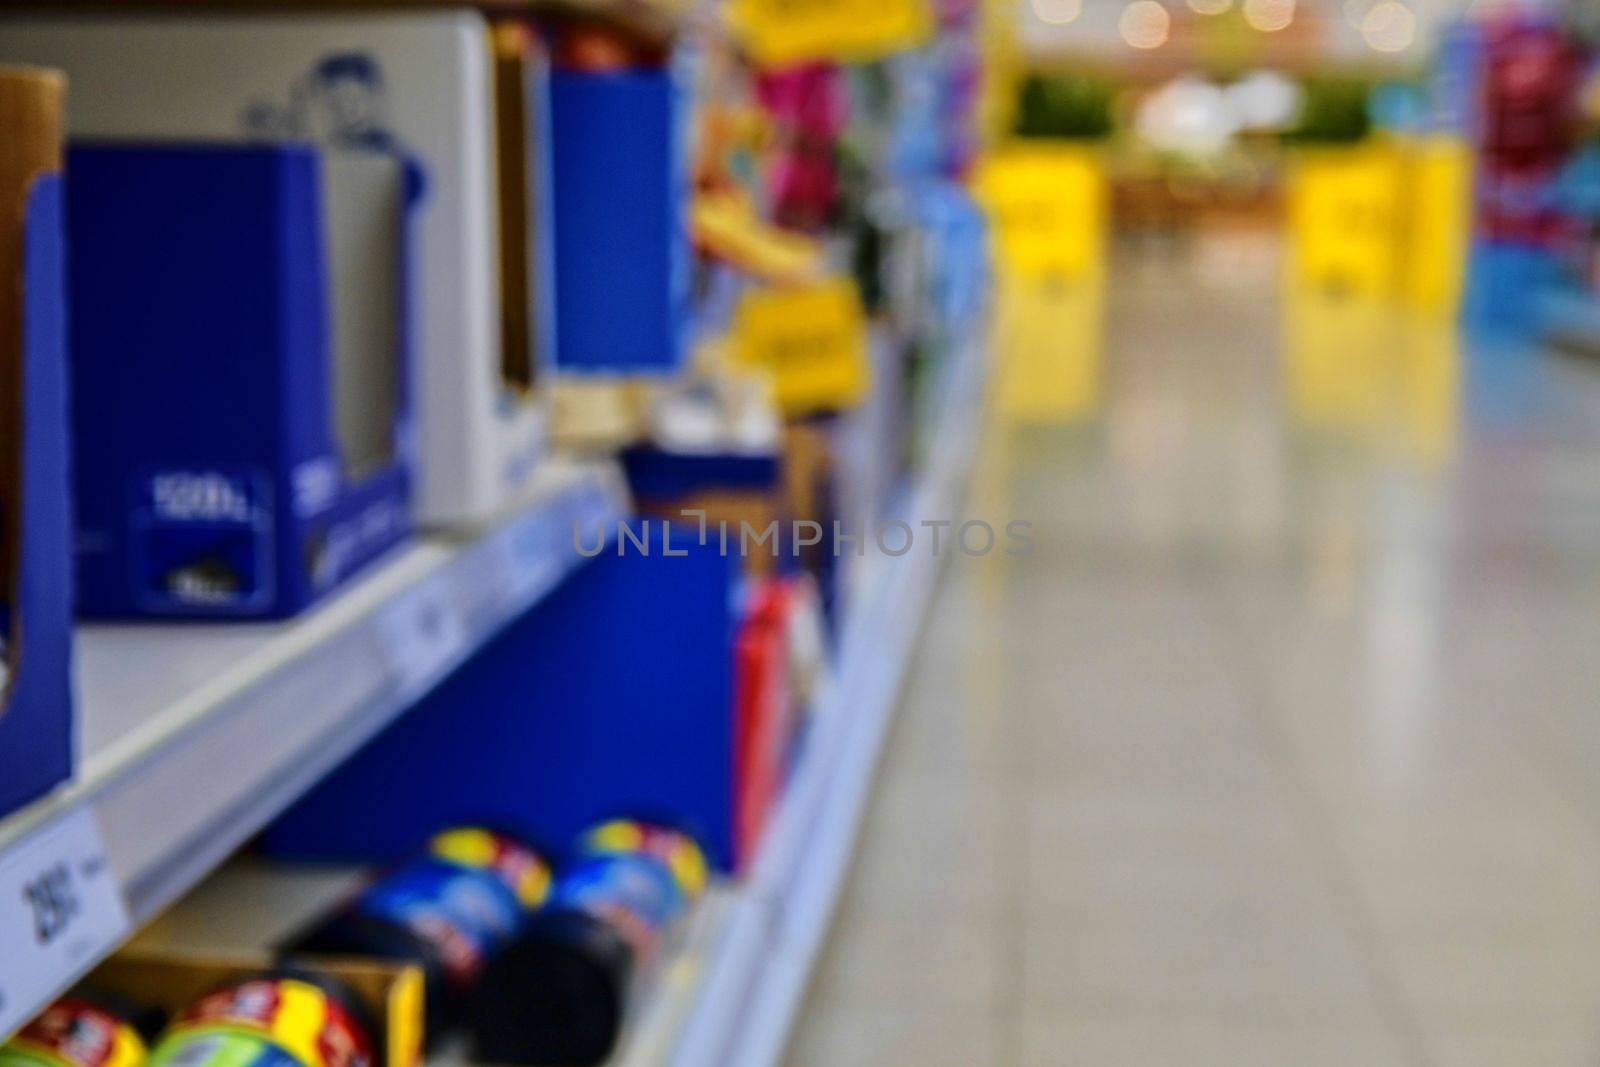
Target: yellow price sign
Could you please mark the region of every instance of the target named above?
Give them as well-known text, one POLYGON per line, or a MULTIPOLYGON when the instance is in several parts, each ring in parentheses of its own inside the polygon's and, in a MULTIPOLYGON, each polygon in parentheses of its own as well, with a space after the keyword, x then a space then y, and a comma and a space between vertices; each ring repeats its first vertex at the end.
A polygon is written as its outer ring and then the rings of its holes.
POLYGON ((861 62, 875 59, 919 45, 930 34, 933 22, 927 0, 734 0, 727 14, 731 30, 758 66, 781 67, 811 61, 861 62))
POLYGON ((1001 268, 1023 277, 1053 277, 1092 281, 1102 275, 1107 194, 1103 156, 1093 147, 1040 143, 1011 145, 983 160, 975 180, 975 189, 991 220, 1001 268))
POLYGON ((1360 145, 1351 147, 1304 150, 1293 159, 1289 183, 1289 211, 1294 250, 1291 266, 1298 281, 1329 292, 1380 297, 1393 291, 1399 266, 1402 179, 1401 156, 1387 145, 1360 145))
POLYGON ((813 285, 751 288, 743 295, 734 321, 735 357, 746 365, 766 368, 772 375, 778 402, 787 415, 846 408, 860 401, 869 384, 866 318, 854 282, 841 275, 813 285))

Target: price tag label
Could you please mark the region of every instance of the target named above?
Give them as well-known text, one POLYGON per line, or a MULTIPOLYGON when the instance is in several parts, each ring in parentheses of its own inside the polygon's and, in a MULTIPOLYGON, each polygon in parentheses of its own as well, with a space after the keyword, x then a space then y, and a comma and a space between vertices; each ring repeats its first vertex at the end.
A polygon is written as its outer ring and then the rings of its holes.
POLYGON ((464 624, 446 582, 440 578, 432 578, 407 591, 382 613, 378 621, 393 671, 404 693, 419 693, 432 686, 466 647, 467 641, 464 624))
POLYGON ((779 406, 790 415, 820 410, 836 410, 852 406, 863 397, 870 380, 865 316, 853 281, 842 276, 811 285, 752 288, 742 296, 735 322, 735 353, 746 364, 766 367, 773 375, 779 406))
POLYGON ((564 510, 551 513, 542 512, 513 523, 499 536, 499 553, 509 595, 514 602, 526 599, 544 591, 561 572, 572 536, 564 510))
POLYGON ((119 945, 130 928, 127 910, 111 870, 93 812, 84 806, 57 818, 29 834, 0 857, 0 1037, 22 1027, 48 999, 61 991, 119 945))

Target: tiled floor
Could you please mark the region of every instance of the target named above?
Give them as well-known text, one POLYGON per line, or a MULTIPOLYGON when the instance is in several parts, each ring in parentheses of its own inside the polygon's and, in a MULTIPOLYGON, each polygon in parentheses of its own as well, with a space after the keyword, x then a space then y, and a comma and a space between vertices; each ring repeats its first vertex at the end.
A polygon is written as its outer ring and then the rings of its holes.
POLYGON ((1184 262, 1121 258, 1103 295, 1074 288, 1006 296, 996 409, 967 507, 973 517, 1032 520, 1038 549, 1031 557, 955 558, 941 590, 887 753, 853 872, 790 1051, 790 1067, 1138 1067, 1170 1064, 1242 1067, 1591 1067, 1600 1062, 1600 363, 1456 342, 1450 330, 1338 300, 1279 297, 1272 275, 1246 263, 1209 278, 1184 262))

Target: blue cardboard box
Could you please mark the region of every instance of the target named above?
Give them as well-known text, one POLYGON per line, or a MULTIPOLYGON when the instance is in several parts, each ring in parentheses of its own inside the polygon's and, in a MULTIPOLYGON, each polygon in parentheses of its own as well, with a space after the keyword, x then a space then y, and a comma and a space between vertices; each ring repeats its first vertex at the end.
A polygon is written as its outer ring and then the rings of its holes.
POLYGON ((556 70, 549 75, 545 129, 549 224, 545 236, 545 347, 560 372, 667 373, 679 367, 689 349, 691 261, 687 223, 688 177, 684 139, 682 94, 668 69, 644 69, 596 72, 556 70))
POLYGON ((596 821, 620 815, 657 819, 693 831, 716 869, 730 871, 734 857, 736 775, 733 642, 738 622, 738 559, 686 537, 682 556, 662 557, 658 522, 634 532, 657 538, 653 554, 610 547, 568 578, 549 598, 509 626, 440 686, 286 813, 261 839, 262 850, 279 857, 387 862, 403 857, 439 827, 469 822, 511 828, 537 841, 568 842, 596 821))
POLYGON ((411 533, 412 441, 409 388, 408 245, 421 180, 407 161, 375 151, 340 159, 306 145, 106 143, 76 145, 68 153, 69 261, 75 390, 73 410, 79 612, 94 617, 174 616, 275 618, 293 615, 356 573, 411 533))
POLYGON ((7 649, 0 681, 0 816, 50 790, 69 776, 72 769, 71 612, 71 518, 68 486, 67 383, 61 181, 58 175, 48 174, 35 179, 28 194, 22 223, 20 272, 0 271, 0 277, 20 278, 20 361, 13 367, 0 358, 0 402, 11 401, 11 417, 1 418, 0 462, 8 463, 0 537, 15 540, 0 557, 12 563, 11 573, 0 578, 0 635, 7 649))

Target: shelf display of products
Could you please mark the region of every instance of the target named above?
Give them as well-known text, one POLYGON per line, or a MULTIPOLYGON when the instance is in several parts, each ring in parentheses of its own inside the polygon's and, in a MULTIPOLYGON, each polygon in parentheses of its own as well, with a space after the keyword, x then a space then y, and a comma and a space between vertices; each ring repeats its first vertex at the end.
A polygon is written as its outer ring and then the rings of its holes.
POLYGON ((543 904, 551 882, 548 864, 534 849, 508 836, 484 829, 465 827, 441 832, 432 838, 423 856, 378 879, 347 904, 288 942, 286 952, 410 959, 424 968, 429 1034, 461 1022, 481 976, 496 954, 523 928, 532 912, 543 904))
MULTIPOLYGON (((331 203, 306 222, 319 230, 301 240, 328 245, 326 308, 298 308, 286 322, 327 335, 330 369, 311 368, 328 389, 324 455, 298 459, 297 478, 316 485, 312 508, 329 497, 328 484, 342 470, 361 475, 383 461, 417 464, 417 518, 430 524, 482 521, 518 496, 543 446, 544 414, 536 391, 533 353, 504 351, 501 308, 536 298, 502 286, 500 245, 533 240, 528 233, 502 233, 497 193, 496 95, 489 23, 475 11, 173 15, 158 11, 112 17, 13 16, 0 25, 0 58, 61 68, 73 84, 71 137, 91 140, 190 141, 244 145, 310 143, 354 174, 325 163, 328 194, 370 204, 359 163, 374 156, 395 156, 415 167, 415 278, 405 277, 411 236, 384 232, 378 216, 363 220, 348 207, 331 203), (392 285, 371 289, 371 272, 382 265, 392 285), (414 352, 416 373, 405 373, 396 349, 414 352), (356 242, 385 240, 382 255, 356 242), (416 427, 403 415, 415 397, 416 427)), ((206 397, 234 389, 228 407, 260 402, 247 382, 205 386, 206 397)), ((225 339, 207 334, 161 339, 208 350, 225 339)), ((223 463, 204 449, 176 463, 223 463)), ((213 195, 195 200, 227 215, 227 200, 213 195)), ((539 142, 537 129, 509 151, 539 142)), ((310 404, 292 393, 282 403, 310 404)))
POLYGON ((1582 25, 1554 11, 1509 8, 1492 10, 1454 26, 1437 63, 1435 97, 1445 103, 1454 95, 1470 102, 1470 108, 1447 107, 1447 115, 1462 127, 1472 147, 1474 172, 1472 243, 1466 308, 1469 323, 1514 337, 1539 335, 1565 346, 1592 349, 1600 342, 1600 314, 1595 313, 1595 199, 1593 78, 1594 44, 1582 25))
POLYGON ((784 997, 815 945, 768 914, 781 902, 826 917, 843 867, 834 836, 859 815, 861 762, 877 747, 934 574, 932 560, 880 549, 873 523, 918 521, 950 507, 978 420, 987 265, 982 217, 962 184, 974 154, 975 12, 895 3, 843 36, 813 20, 803 56, 769 48, 791 13, 763 9, 749 25, 653 5, 271 5, 140 0, 115 14, 20 5, 0 16, 0 60, 60 71, 0 76, 0 191, 26 206, 0 244, 23 303, 0 316, 0 700, 0 1037, 0 1066, 276 1063, 291 1067, 411 1067, 443 1053, 485 1063, 746 1065, 736 1004, 784 997), (576 386, 611 406, 574 407, 581 450, 547 440, 554 404, 576 386), (284 882, 251 904, 229 897, 232 872, 259 868, 284 882), (186 904, 220 893, 224 936, 196 933, 186 904), (66 92, 70 128, 29 140, 66 92), (16 79, 37 84, 40 107, 13 106, 16 79))

